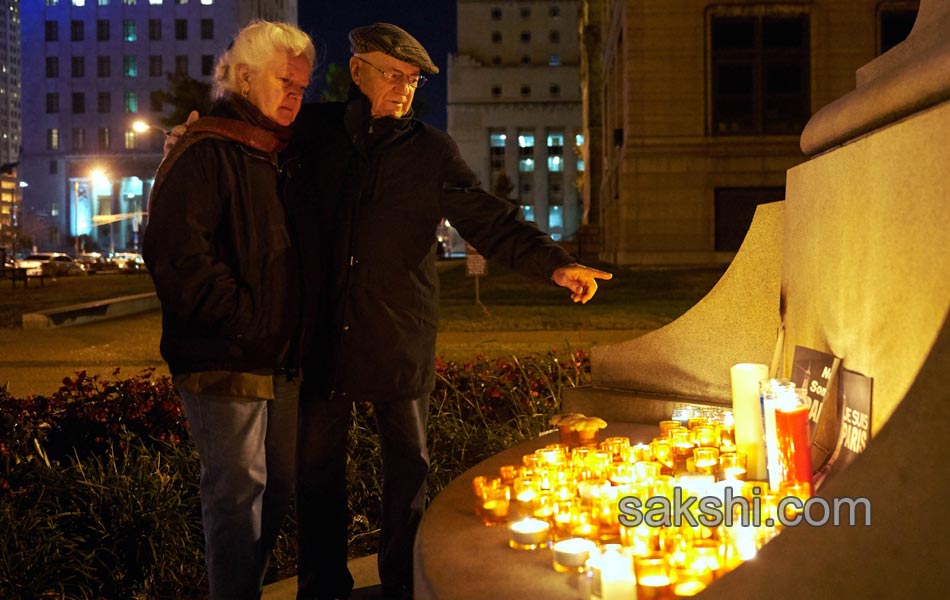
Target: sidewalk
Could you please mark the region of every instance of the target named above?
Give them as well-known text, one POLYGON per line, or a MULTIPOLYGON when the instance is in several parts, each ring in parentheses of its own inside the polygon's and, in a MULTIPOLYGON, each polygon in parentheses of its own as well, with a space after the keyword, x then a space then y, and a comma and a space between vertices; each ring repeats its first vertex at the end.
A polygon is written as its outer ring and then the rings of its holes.
MULTIPOLYGON (((377 569, 377 555, 374 554, 349 561, 348 566, 355 582, 353 594, 350 596, 351 600, 367 600, 380 598, 380 582, 377 569)), ((295 577, 266 586, 260 600, 294 600, 296 595, 297 582, 295 577)))

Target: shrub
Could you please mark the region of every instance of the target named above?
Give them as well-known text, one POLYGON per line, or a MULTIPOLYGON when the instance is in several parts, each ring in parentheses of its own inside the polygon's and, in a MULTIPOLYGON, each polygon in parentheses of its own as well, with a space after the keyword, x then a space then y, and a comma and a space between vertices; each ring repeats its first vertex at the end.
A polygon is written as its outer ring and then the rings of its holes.
MULTIPOLYGON (((167 377, 153 378, 150 369, 137 376, 111 381, 78 373, 50 397, 14 398, 0 389, 0 597, 31 599, 40 597, 150 599, 201 597, 204 582, 204 558, 198 490, 199 462, 182 413, 180 400, 167 377)), ((589 361, 582 352, 490 360, 481 356, 465 363, 437 361, 437 385, 430 398, 428 428, 431 465, 429 480, 430 499, 459 474, 491 455, 542 432, 559 405, 561 389, 589 382, 589 361)), ((359 555, 373 552, 380 521, 379 506, 382 489, 379 443, 370 405, 356 405, 348 445, 347 472, 351 515, 351 549, 359 555)), ((295 573, 295 523, 291 512, 278 539, 269 581, 295 573)))

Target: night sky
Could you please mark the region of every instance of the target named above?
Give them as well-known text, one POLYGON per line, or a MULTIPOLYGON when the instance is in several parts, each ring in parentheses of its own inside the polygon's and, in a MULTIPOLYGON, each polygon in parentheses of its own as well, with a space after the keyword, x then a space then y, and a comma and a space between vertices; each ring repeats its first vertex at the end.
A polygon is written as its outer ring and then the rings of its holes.
POLYGON ((299 25, 312 36, 320 54, 318 67, 314 74, 314 90, 317 94, 322 88, 327 64, 335 62, 345 66, 349 58, 348 32, 353 28, 378 22, 392 23, 408 31, 424 45, 440 71, 438 75, 430 76, 429 81, 416 95, 425 99, 428 108, 423 120, 444 130, 446 124, 446 82, 445 71, 448 54, 456 52, 456 0, 401 1, 389 0, 346 0, 339 2, 319 2, 312 0, 298 0, 299 25))

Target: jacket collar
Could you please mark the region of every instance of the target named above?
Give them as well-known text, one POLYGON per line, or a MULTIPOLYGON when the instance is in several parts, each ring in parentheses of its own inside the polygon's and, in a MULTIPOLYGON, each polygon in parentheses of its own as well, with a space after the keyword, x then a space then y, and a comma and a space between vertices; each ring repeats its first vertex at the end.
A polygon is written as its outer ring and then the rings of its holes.
POLYGON ((348 134, 355 145, 361 148, 371 149, 381 142, 389 141, 409 131, 414 123, 414 113, 412 109, 401 118, 389 117, 374 118, 371 114, 371 103, 355 84, 351 86, 344 116, 344 123, 348 134))

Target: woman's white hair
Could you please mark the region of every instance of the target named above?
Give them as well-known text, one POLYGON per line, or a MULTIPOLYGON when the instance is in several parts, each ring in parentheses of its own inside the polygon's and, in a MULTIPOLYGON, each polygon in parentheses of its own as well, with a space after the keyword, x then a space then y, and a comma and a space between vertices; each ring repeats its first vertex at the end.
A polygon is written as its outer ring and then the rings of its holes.
POLYGON ((293 57, 303 56, 312 69, 315 59, 315 51, 311 38, 306 33, 294 26, 286 23, 255 20, 238 32, 228 49, 219 58, 215 68, 212 97, 218 99, 229 93, 240 93, 241 89, 235 65, 246 64, 251 72, 258 72, 277 56, 285 52, 293 57))

